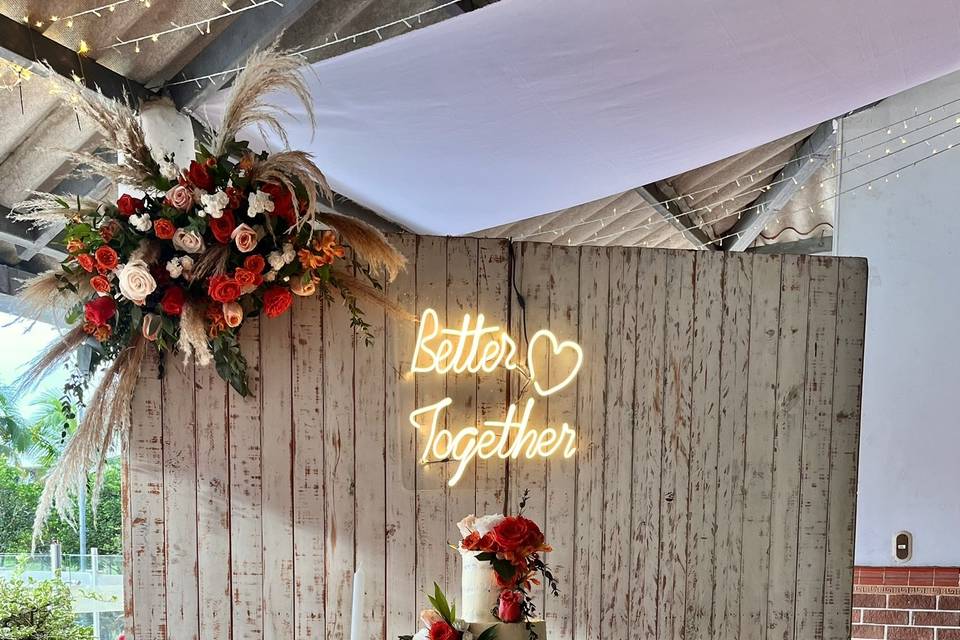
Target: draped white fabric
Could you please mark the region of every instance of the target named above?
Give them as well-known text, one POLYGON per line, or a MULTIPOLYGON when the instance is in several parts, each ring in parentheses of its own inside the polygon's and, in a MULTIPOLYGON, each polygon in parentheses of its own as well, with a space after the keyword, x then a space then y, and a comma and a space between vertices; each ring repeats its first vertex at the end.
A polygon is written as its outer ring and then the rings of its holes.
MULTIPOLYGON (((489 7, 313 65, 310 81, 320 125, 311 141, 308 123, 290 97, 277 97, 294 111, 287 124, 293 146, 311 151, 337 191, 421 233, 460 234, 583 203, 691 169, 815 124, 960 68, 960 4, 941 0, 725 0, 503 0, 489 7)), ((204 107, 215 122, 222 111, 222 93, 204 107)), ((251 138, 274 149, 279 143, 251 132, 251 138)))

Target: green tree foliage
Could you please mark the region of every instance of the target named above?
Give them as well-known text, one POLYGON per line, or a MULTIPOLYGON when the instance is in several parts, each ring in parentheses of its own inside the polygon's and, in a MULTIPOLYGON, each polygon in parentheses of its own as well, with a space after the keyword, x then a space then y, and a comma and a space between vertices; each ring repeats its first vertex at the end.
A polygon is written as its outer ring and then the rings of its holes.
MULTIPOLYGON (((42 481, 23 476, 20 470, 0 457, 0 553, 26 553, 30 551, 34 513, 42 490, 42 481)), ((121 528, 122 512, 120 498, 120 473, 119 462, 115 460, 107 464, 104 474, 104 484, 96 517, 87 503, 88 547, 96 547, 101 554, 121 554, 121 528)), ((57 539, 61 544, 63 554, 79 554, 79 538, 77 530, 54 513, 46 524, 42 537, 43 544, 57 539)))
POLYGON ((33 445, 32 434, 18 408, 13 390, 6 386, 0 386, 0 456, 15 460, 21 454, 27 451, 33 445))
POLYGON ((87 627, 78 626, 75 621, 70 590, 61 580, 27 581, 15 577, 8 580, 0 579, 0 640, 93 640, 93 630, 87 627))

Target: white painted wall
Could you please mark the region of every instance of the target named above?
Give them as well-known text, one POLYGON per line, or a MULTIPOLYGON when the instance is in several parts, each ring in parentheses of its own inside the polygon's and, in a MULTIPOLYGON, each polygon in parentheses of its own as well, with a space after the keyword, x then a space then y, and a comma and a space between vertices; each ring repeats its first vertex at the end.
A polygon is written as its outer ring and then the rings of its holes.
POLYGON ((954 74, 896 96, 864 112, 844 119, 844 155, 841 192, 919 159, 920 163, 867 188, 840 197, 835 247, 838 255, 866 256, 870 261, 856 552, 858 565, 894 565, 891 536, 903 529, 914 534, 913 565, 960 565, 960 343, 956 338, 960 320, 960 128, 960 102, 891 127, 888 135, 886 125, 960 97, 960 75, 954 74), (937 138, 912 149, 911 145, 934 133, 937 138), (892 137, 893 141, 871 149, 865 148, 892 137), (861 139, 861 135, 880 127, 879 131, 861 139))

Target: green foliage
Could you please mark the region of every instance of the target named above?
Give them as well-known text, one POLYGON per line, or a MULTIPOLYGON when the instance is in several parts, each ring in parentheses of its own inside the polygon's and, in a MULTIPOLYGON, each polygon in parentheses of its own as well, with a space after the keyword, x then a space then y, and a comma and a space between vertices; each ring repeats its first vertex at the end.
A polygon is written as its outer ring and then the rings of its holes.
POLYGON ((25 421, 18 408, 13 390, 5 386, 0 386, 0 456, 14 458, 19 454, 26 452, 31 445, 30 430, 26 425, 25 421))
POLYGON ((493 625, 487 629, 478 636, 477 640, 495 640, 497 636, 497 625, 493 625))
POLYGON ((435 591, 433 596, 428 595, 428 599, 433 607, 447 623, 453 624, 456 619, 455 615, 456 611, 455 605, 451 607, 441 589, 437 583, 434 583, 435 591))
MULTIPOLYGON (((29 553, 31 546, 31 536, 35 509, 42 491, 42 483, 23 476, 19 470, 0 458, 0 553, 29 553)), ((88 547, 96 547, 101 554, 121 554, 121 529, 122 511, 120 499, 120 470, 118 461, 112 461, 106 467, 104 473, 104 486, 96 518, 91 511, 90 504, 86 505, 88 526, 88 547)), ((64 554, 79 554, 79 533, 55 513, 46 524, 42 537, 43 542, 59 540, 64 554)))
POLYGON ((75 621, 69 588, 60 580, 26 581, 15 577, 8 580, 0 580, 0 640, 93 640, 93 630, 87 627, 78 626, 75 621))

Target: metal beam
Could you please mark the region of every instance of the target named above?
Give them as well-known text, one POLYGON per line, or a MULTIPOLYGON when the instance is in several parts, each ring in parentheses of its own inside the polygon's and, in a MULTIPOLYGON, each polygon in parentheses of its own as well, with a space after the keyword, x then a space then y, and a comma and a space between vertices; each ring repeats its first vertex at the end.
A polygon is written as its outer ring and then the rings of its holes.
POLYGON ((723 249, 730 251, 743 251, 750 247, 769 222, 781 211, 794 195, 823 165, 831 157, 830 148, 835 138, 836 124, 833 120, 821 123, 799 148, 794 157, 772 180, 773 186, 756 200, 751 211, 743 216, 733 227, 724 233, 723 249))
POLYGON ((42 72, 42 68, 35 63, 46 63, 56 73, 67 78, 79 77, 85 86, 93 90, 99 89, 108 98, 121 100, 128 96, 135 102, 154 94, 141 84, 122 75, 33 30, 24 23, 0 14, 0 57, 25 67, 29 67, 36 72, 42 72))
POLYGON ((791 242, 780 243, 776 243, 753 247, 747 249, 748 252, 762 254, 802 254, 807 255, 827 253, 831 252, 833 248, 833 242, 832 235, 823 235, 825 236, 807 238, 791 242))
POLYGON ((694 222, 692 215, 683 204, 682 200, 671 198, 655 184, 650 184, 635 190, 653 209, 656 213, 660 215, 697 248, 712 250, 719 249, 698 223, 694 222))
MULTIPOLYGON (((291 25, 298 20, 320 0, 284 0, 282 6, 270 6, 261 11, 249 11, 238 16, 195 57, 173 76, 173 80, 197 77, 239 67, 254 50, 270 45, 291 25)), ((233 79, 232 74, 208 81, 170 86, 170 94, 179 109, 194 109, 233 79)))

